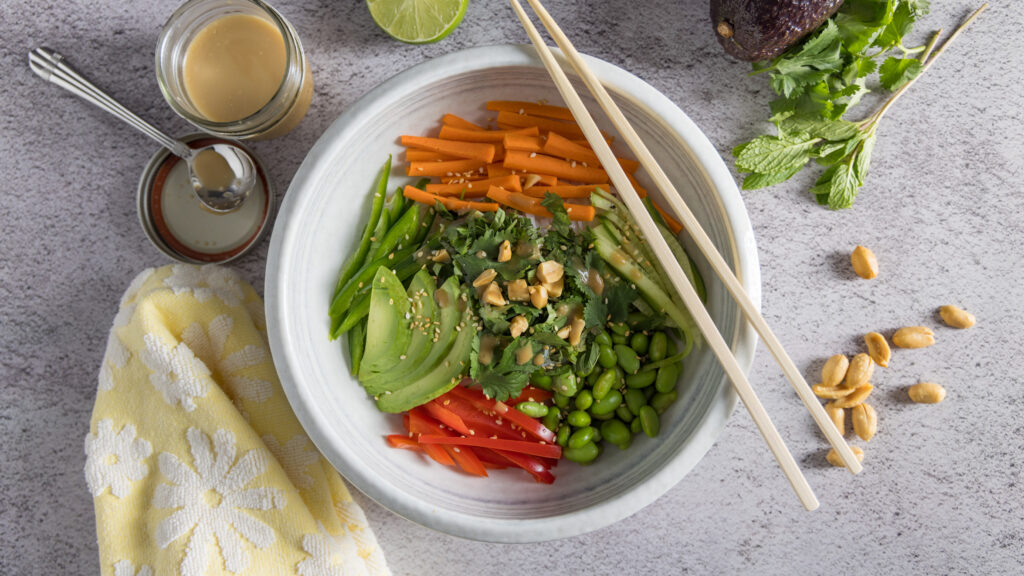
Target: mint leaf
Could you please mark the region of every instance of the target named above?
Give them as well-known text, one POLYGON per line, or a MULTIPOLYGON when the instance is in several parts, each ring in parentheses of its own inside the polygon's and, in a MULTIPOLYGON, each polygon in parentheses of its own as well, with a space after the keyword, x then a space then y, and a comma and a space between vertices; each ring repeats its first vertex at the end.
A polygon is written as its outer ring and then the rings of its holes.
POLYGON ((863 141, 854 163, 854 170, 859 183, 863 185, 869 168, 871 157, 875 143, 876 137, 873 133, 863 141))
POLYGON ((881 83, 887 90, 894 91, 916 77, 924 67, 919 60, 911 58, 906 58, 902 59, 894 57, 889 57, 884 61, 879 70, 879 78, 881 83))
POLYGON ((838 164, 832 176, 829 189, 828 204, 829 208, 836 210, 850 207, 856 197, 860 184, 854 169, 851 164, 838 164))
POLYGON ((737 157, 736 164, 738 169, 742 171, 768 174, 792 170, 794 168, 803 166, 810 159, 812 149, 818 140, 804 135, 804 137, 787 135, 782 137, 764 136, 757 137, 746 146, 737 157))
POLYGON ((766 187, 778 184, 787 180, 803 169, 802 165, 788 171, 769 174, 764 174, 756 173, 750 174, 743 179, 742 190, 752 190, 766 187))
POLYGON ((779 129, 788 134, 797 134, 801 133, 831 141, 841 141, 857 136, 859 129, 856 124, 845 120, 832 120, 803 116, 798 116, 784 120, 779 129))

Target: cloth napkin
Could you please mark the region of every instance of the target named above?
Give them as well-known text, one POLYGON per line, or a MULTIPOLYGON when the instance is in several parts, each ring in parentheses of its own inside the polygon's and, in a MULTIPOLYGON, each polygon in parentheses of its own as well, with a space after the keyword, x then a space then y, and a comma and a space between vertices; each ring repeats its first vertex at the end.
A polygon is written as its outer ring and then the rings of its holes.
POLYGON ((321 576, 384 576, 390 574, 371 528, 338 473, 319 453, 296 419, 279 383, 267 345, 263 303, 253 289, 230 270, 214 266, 173 265, 141 272, 129 286, 113 324, 99 376, 99 389, 85 445, 85 477, 95 505, 102 575, 140 576, 228 574, 321 576))

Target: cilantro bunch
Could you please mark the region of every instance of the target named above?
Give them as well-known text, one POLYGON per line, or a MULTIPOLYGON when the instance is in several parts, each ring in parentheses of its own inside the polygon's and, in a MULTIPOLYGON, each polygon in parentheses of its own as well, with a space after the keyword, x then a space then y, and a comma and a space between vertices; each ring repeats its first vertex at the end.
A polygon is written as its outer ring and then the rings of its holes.
POLYGON ((826 168, 811 190, 819 204, 835 209, 850 208, 867 175, 879 123, 889 108, 935 60, 951 42, 988 4, 978 9, 939 47, 935 49, 941 30, 934 33, 926 45, 908 48, 903 42, 918 18, 928 12, 928 0, 846 0, 841 9, 814 33, 772 61, 754 64, 754 74, 769 73, 773 90, 781 97, 771 103, 771 120, 777 129, 777 136, 762 135, 733 149, 738 170, 747 173, 742 185, 745 191, 778 184, 797 174, 812 160, 826 168), (893 94, 871 115, 857 123, 843 118, 869 91, 868 81, 876 75, 879 86, 893 94))

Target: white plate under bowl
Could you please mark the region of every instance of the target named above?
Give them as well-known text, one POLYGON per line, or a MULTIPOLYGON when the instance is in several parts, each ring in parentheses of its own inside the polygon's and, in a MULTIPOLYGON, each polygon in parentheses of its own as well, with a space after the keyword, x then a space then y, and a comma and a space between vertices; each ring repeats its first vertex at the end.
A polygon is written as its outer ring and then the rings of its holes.
MULTIPOLYGON (((707 345, 687 358, 678 400, 662 417, 661 434, 652 440, 640 434, 627 451, 607 447, 597 463, 584 467, 563 461, 556 469, 554 485, 537 484, 522 470, 495 471, 486 479, 467 476, 408 451, 388 448, 383 436, 402 431, 399 417, 379 412, 350 373, 342 344, 328 340, 328 306, 340 267, 355 245, 369 209, 370 191, 380 167, 390 153, 396 158, 389 189, 409 180, 403 170, 398 139, 401 134, 434 134, 444 112, 483 122, 493 115, 483 108, 486 100, 562 101, 531 47, 507 45, 470 49, 422 63, 382 83, 342 114, 312 148, 290 185, 274 229, 266 273, 267 320, 273 356, 285 390, 297 416, 318 448, 349 482, 382 505, 414 522, 464 538, 497 542, 531 542, 567 537, 598 529, 633 514, 662 495, 695 466, 718 437, 737 400, 707 345)), ((586 60, 611 93, 730 264, 755 302, 760 302, 760 282, 755 241, 742 201, 727 167, 699 128, 670 100, 643 81, 618 67, 593 58, 586 60)), ((708 309, 745 370, 749 368, 755 345, 754 334, 709 268, 697 258, 708 287, 708 309)), ((589 95, 583 98, 597 119, 604 117, 589 95)))

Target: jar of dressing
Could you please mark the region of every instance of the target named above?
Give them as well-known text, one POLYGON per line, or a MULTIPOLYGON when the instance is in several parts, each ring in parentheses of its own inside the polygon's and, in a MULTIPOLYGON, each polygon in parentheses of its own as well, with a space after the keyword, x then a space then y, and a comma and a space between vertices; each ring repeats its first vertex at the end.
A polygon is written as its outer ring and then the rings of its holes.
POLYGON ((292 130, 306 114, 312 98, 313 81, 310 69, 297 34, 292 26, 274 9, 260 0, 189 0, 175 11, 165 24, 159 38, 156 53, 157 79, 164 97, 178 114, 205 132, 221 137, 237 139, 267 139, 280 136, 292 130))

